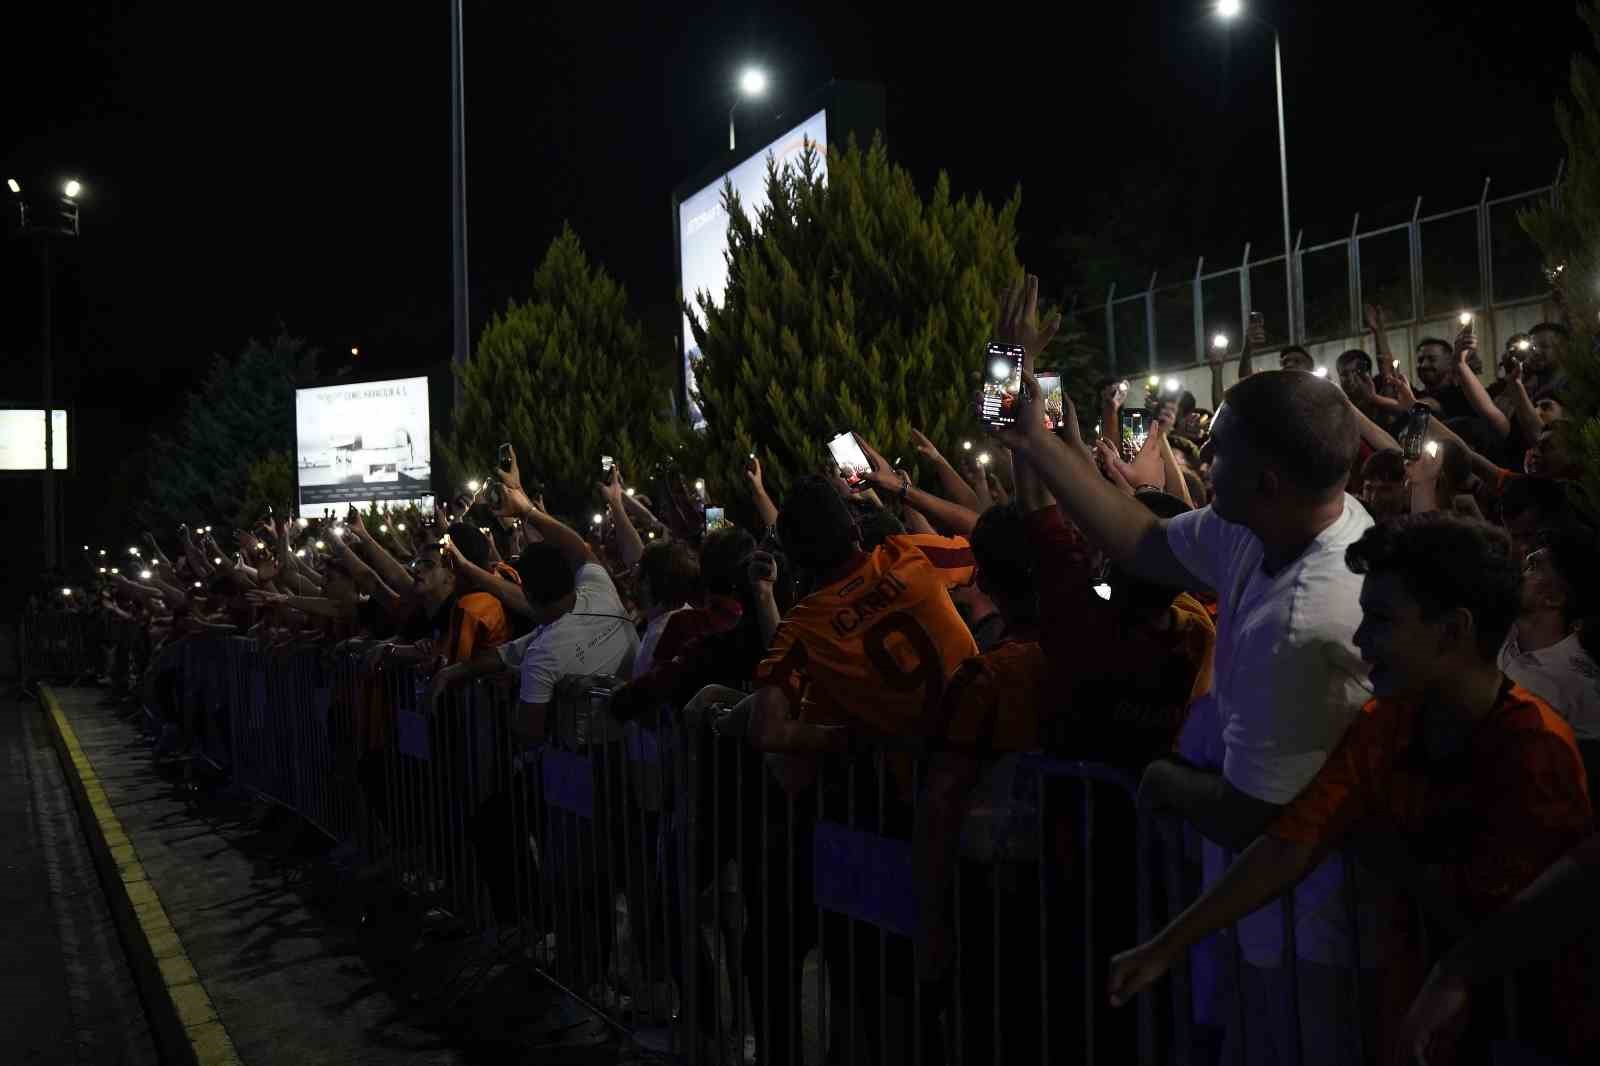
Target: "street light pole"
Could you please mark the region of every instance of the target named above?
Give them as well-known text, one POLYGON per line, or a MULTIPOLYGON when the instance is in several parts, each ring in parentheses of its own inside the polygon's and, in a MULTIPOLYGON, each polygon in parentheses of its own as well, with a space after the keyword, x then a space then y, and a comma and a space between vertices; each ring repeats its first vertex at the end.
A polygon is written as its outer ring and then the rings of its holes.
MULTIPOLYGON (((464 148, 464 68, 461 0, 451 0, 451 197, 453 297, 452 302, 453 363, 459 371, 469 357, 470 334, 467 262, 467 225, 464 148)), ((453 376, 454 407, 460 405, 460 383, 458 374, 453 376)))
POLYGON ((1283 234, 1285 257, 1287 323, 1289 340, 1293 344, 1301 339, 1297 331, 1295 264, 1292 243, 1286 145, 1283 69, 1280 36, 1275 27, 1273 33, 1282 209, 1283 234))
POLYGON ((768 80, 765 71, 757 67, 747 67, 741 74, 738 87, 738 93, 729 109, 728 118, 729 150, 730 154, 736 151, 736 132, 734 116, 735 110, 744 97, 759 97, 765 93, 768 80))

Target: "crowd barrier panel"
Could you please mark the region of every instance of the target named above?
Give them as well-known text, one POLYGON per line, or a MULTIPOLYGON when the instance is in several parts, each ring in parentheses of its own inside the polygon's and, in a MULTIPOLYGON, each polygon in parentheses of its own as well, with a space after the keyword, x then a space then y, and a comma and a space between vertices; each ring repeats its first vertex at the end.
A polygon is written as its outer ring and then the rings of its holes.
MULTIPOLYGON (((267 649, 246 638, 189 637, 176 658, 184 718, 197 733, 195 751, 246 788, 290 809, 386 870, 394 885, 493 945, 500 961, 518 957, 636 1041, 687 1062, 818 1063, 831 1045, 846 1062, 1201 1062, 1188 966, 1120 1012, 1103 1004, 1107 958, 1147 939, 1193 896, 1179 823, 1140 810, 1135 777, 1113 767, 1036 755, 1001 757, 989 770, 968 814, 954 883, 955 967, 941 983, 916 980, 913 945, 918 915, 911 841, 928 760, 910 747, 872 746, 848 758, 781 762, 715 730, 707 707, 663 708, 626 723, 609 714, 613 678, 566 677, 557 688, 543 744, 522 736, 514 686, 496 678, 447 688, 429 713, 429 678, 407 664, 367 670, 358 650, 267 649), (816 773, 815 783, 795 793, 780 787, 775 771, 816 773)), ((1296 966, 1287 964, 1278 1012, 1289 1064, 1302 1062, 1296 966)), ((1297 957, 1293 894, 1282 905, 1284 962, 1297 957)), ((1232 1022, 1241 1036, 1257 1023, 1235 986, 1232 1022)), ((1359 951, 1344 975, 1360 1005, 1363 979, 1359 951)), ((1235 928, 1227 966, 1237 987, 1243 963, 1235 928)), ((1343 904, 1353 929, 1360 908, 1349 876, 1343 904)), ((1355 1033, 1363 1061, 1377 1054, 1371 1032, 1355 1033)))
POLYGON ((97 673, 100 666, 97 656, 105 631, 98 619, 79 612, 47 609, 23 613, 19 629, 19 664, 21 680, 24 684, 39 680, 71 681, 97 673))

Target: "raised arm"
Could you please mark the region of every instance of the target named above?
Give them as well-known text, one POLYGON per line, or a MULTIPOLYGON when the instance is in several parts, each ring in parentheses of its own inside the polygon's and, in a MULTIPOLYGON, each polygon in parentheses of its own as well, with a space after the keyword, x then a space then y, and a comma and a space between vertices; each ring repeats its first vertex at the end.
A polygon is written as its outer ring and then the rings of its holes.
POLYGON ((619 468, 613 465, 609 479, 597 485, 607 503, 616 530, 619 556, 623 566, 630 569, 638 564, 643 552, 643 543, 628 513, 619 468))
POLYGON ((480 568, 466 558, 452 541, 446 544, 444 549, 452 558, 454 568, 459 579, 494 596, 508 610, 524 618, 533 618, 533 611, 524 591, 520 586, 492 572, 480 568))
POLYGON ((923 514, 937 526, 952 534, 969 535, 977 522, 978 512, 923 491, 914 486, 905 472, 893 470, 890 465, 876 449, 858 436, 858 440, 868 460, 870 469, 866 475, 868 481, 886 497, 899 498, 908 506, 923 514))
POLYGON ((1456 378, 1474 412, 1488 424, 1500 439, 1509 436, 1511 426, 1507 415, 1498 409, 1479 378, 1468 363, 1469 353, 1476 349, 1476 340, 1473 328, 1470 324, 1459 335, 1456 342, 1456 363, 1454 369, 1456 378))
POLYGON ((1529 394, 1523 379, 1523 369, 1520 361, 1515 361, 1507 368, 1506 379, 1506 392, 1511 397, 1514 418, 1525 439, 1531 441, 1537 440, 1543 426, 1536 407, 1529 394))
POLYGON ((772 529, 776 527, 779 511, 764 488, 760 460, 752 452, 745 466, 745 475, 750 483, 753 501, 760 521, 765 529, 772 529))
POLYGON ((392 591, 407 587, 411 584, 411 577, 404 565, 394 558, 366 527, 363 517, 358 513, 355 519, 346 526, 352 531, 363 558, 358 559, 362 567, 372 573, 379 582, 392 591))
POLYGON ((912 440, 917 450, 934 468, 940 484, 949 500, 972 511, 978 509, 978 498, 972 488, 955 468, 945 458, 936 446, 920 431, 912 429, 912 440))

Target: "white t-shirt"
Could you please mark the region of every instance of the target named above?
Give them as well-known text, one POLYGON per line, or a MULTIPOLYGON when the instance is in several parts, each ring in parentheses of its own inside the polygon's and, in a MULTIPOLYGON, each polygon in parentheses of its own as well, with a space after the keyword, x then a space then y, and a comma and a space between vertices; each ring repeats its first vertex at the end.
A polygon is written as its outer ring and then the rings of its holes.
POLYGON ((1578 740, 1600 740, 1600 668, 1582 647, 1577 634, 1572 634, 1553 645, 1537 651, 1523 651, 1518 644, 1514 626, 1499 656, 1500 669, 1514 682, 1544 700, 1566 720, 1578 740))
POLYGON ((561 676, 607 674, 628 677, 638 645, 637 633, 604 566, 594 563, 584 564, 576 574, 575 605, 573 611, 500 648, 501 657, 508 667, 521 671, 520 701, 538 704, 548 703, 561 676))
POLYGON ((1282 805, 1294 799, 1314 776, 1372 692, 1367 671, 1352 640, 1362 616, 1359 599, 1363 578, 1347 569, 1344 550, 1374 524, 1360 503, 1346 494, 1343 515, 1319 535, 1301 556, 1272 576, 1262 571, 1263 544, 1250 530, 1217 517, 1209 507, 1177 516, 1168 525, 1168 543, 1184 568, 1215 591, 1219 601, 1213 688, 1226 746, 1223 774, 1235 788, 1262 801, 1282 805))
MULTIPOLYGON (((1363 578, 1347 569, 1344 550, 1374 523, 1359 502, 1346 494, 1344 512, 1294 561, 1273 576, 1262 571, 1263 544, 1250 530, 1217 517, 1208 507, 1176 517, 1168 525, 1168 544, 1188 571, 1216 591, 1219 607, 1212 697, 1195 705, 1185 730, 1184 751, 1219 756, 1223 776, 1237 789, 1262 801, 1283 805, 1297 796, 1316 774, 1372 692, 1366 669, 1352 640, 1362 615, 1359 599, 1363 578)), ((1303 959, 1349 966, 1353 938, 1342 896, 1342 860, 1335 855, 1309 874, 1295 890, 1297 954, 1303 959)), ((1282 915, 1275 902, 1238 923, 1241 950, 1252 966, 1278 966, 1282 955, 1282 915)), ((1207 888, 1227 867, 1224 850, 1207 842, 1204 859, 1207 888)), ((1361 959, 1369 967, 1375 959, 1370 907, 1364 907, 1361 959)), ((1370 903, 1375 897, 1363 877, 1360 897, 1370 903)))

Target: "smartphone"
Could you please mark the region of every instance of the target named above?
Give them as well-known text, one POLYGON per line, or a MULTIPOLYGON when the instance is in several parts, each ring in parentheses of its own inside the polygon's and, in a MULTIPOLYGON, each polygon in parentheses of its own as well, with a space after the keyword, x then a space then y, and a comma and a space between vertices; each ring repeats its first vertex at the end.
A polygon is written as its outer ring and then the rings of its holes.
POLYGON ((614 458, 609 455, 602 455, 601 460, 601 468, 603 473, 610 473, 614 466, 614 458))
POLYGON ((725 508, 720 506, 707 506, 704 510, 704 531, 708 534, 727 527, 729 524, 725 517, 725 508))
POLYGON ((1407 461, 1416 461, 1422 457, 1429 427, 1431 411, 1427 405, 1419 402, 1413 405, 1409 414, 1401 436, 1401 444, 1407 461))
POLYGON ((841 472, 852 492, 862 491, 868 487, 866 475, 870 470, 870 465, 853 434, 846 432, 838 435, 829 442, 828 447, 835 465, 841 472))
POLYGON ((497 464, 500 471, 509 472, 514 464, 514 457, 512 445, 508 442, 500 445, 497 452, 497 464))
POLYGON ((1258 311, 1251 311, 1249 315, 1249 322, 1252 329, 1258 328, 1264 330, 1264 314, 1258 311))
POLYGON ((983 421, 991 427, 1012 426, 1016 422, 1015 409, 1021 385, 1021 376, 1025 350, 1022 346, 1007 344, 991 340, 986 351, 983 389, 980 408, 983 421))
POLYGON ((1130 459, 1142 449, 1149 435, 1149 427, 1154 419, 1146 411, 1134 408, 1124 407, 1119 411, 1119 423, 1121 443, 1124 457, 1130 459))
POLYGON ((1057 372, 1046 372, 1037 375, 1045 415, 1044 420, 1047 429, 1052 431, 1062 425, 1063 399, 1061 374, 1057 372))

